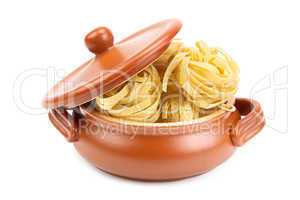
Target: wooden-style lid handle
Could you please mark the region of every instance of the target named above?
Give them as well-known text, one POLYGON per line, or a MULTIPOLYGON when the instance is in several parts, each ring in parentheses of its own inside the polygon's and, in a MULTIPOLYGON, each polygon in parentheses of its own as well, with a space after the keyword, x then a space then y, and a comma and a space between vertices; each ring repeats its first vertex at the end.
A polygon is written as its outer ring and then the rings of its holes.
POLYGON ((113 46, 113 35, 111 31, 108 28, 104 27, 98 27, 86 35, 85 39, 85 43, 90 52, 94 53, 95 54, 99 54, 112 46, 113 46))

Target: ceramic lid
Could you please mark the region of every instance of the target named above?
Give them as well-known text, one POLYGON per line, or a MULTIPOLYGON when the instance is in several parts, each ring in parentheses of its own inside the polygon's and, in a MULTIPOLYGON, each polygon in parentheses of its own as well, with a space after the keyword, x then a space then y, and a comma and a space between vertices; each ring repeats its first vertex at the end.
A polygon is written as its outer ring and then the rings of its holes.
POLYGON ((144 69, 162 54, 166 49, 175 35, 181 29, 181 21, 174 19, 170 19, 159 22, 141 30, 117 43, 113 44, 113 36, 110 30, 104 27, 100 27, 90 32, 85 38, 86 45, 91 52, 96 55, 91 59, 80 66, 59 82, 51 89, 45 97, 42 103, 45 108, 53 108, 63 106, 69 108, 75 107, 92 100, 97 96, 102 94, 118 86, 123 83, 131 77, 144 69))

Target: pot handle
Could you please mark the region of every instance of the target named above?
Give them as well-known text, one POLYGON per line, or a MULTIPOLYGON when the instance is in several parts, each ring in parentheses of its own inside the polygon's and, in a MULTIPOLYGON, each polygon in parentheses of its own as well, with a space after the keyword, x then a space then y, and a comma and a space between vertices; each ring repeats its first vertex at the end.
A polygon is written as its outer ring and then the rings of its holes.
POLYGON ((72 114, 69 114, 65 108, 61 107, 59 108, 51 109, 48 114, 49 119, 59 132, 70 142, 74 142, 79 140, 78 121, 79 117, 76 111, 72 110, 72 114))
POLYGON ((233 145, 237 146, 241 146, 244 144, 253 137, 264 127, 265 123, 264 115, 262 109, 260 105, 257 101, 251 99, 243 98, 237 98, 235 104, 235 106, 239 112, 242 117, 242 119, 238 121, 238 122, 234 129, 233 129, 231 137, 233 145))

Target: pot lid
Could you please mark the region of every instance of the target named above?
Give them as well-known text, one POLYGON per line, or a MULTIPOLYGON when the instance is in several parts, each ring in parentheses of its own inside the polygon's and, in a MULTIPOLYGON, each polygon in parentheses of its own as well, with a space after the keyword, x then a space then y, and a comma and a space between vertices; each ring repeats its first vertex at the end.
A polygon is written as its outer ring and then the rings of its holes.
POLYGON ((108 28, 102 27, 97 28, 89 33, 85 38, 86 45, 91 52, 96 55, 91 59, 80 66, 55 85, 46 95, 42 103, 45 108, 53 108, 63 106, 69 108, 75 107, 92 100, 97 96, 105 93, 123 83, 131 77, 144 69, 162 54, 166 49, 173 38, 181 28, 181 21, 174 19, 168 19, 152 25, 139 31, 117 43, 113 44, 113 36, 111 32, 108 28))

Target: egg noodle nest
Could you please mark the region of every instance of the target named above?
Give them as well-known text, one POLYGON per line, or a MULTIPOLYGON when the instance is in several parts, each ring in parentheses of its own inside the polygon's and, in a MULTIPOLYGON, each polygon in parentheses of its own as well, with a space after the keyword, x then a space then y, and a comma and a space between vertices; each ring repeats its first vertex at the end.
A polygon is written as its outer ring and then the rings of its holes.
POLYGON ((181 40, 173 40, 167 50, 153 63, 125 83, 102 96, 98 96, 96 99, 97 110, 113 117, 131 121, 144 122, 173 122, 191 120, 199 118, 221 109, 232 112, 236 108, 228 102, 233 98, 236 92, 239 81, 239 69, 235 61, 220 48, 212 47, 208 47, 207 44, 201 41, 196 42, 194 47, 186 47, 181 40))

